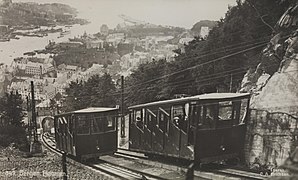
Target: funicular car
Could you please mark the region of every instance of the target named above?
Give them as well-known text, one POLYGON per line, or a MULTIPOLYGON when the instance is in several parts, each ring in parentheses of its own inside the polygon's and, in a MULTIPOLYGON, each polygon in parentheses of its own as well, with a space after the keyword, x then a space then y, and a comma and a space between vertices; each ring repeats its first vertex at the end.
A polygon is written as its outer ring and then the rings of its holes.
POLYGON ((234 158, 242 157, 246 131, 246 123, 249 117, 249 102, 250 94, 246 93, 211 93, 183 98, 153 102, 129 107, 130 114, 129 131, 129 149, 147 154, 175 157, 194 161, 197 164, 206 163, 234 158))
POLYGON ((54 118, 56 148, 67 153, 68 154, 76 157, 81 160, 84 160, 93 158, 97 158, 102 155, 111 154, 117 151, 117 124, 116 122, 118 114, 118 108, 95 107, 93 108, 88 108, 79 110, 57 115, 54 118))

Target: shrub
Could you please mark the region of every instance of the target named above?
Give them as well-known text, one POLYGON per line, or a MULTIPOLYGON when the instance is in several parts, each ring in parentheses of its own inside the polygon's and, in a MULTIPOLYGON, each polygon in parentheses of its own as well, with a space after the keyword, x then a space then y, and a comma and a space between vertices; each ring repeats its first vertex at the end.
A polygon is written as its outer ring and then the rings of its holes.
POLYGON ((29 144, 27 140, 26 133, 23 127, 19 126, 15 126, 10 125, 6 126, 0 127, 0 146, 4 147, 8 147, 9 145, 13 143, 15 146, 17 148, 22 151, 29 151, 29 144))

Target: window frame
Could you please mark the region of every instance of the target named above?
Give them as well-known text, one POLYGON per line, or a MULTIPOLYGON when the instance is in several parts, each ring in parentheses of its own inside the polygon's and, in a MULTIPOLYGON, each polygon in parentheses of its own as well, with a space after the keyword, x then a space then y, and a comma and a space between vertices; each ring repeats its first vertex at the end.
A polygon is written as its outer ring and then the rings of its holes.
POLYGON ((116 131, 116 118, 111 116, 111 115, 106 114, 100 115, 95 115, 91 122, 91 134, 102 134, 110 132, 116 131), (96 120, 97 126, 97 127, 101 127, 99 128, 99 131, 93 131, 95 126, 94 127, 94 123, 96 120), (110 121, 112 122, 112 126, 110 127, 108 127, 109 120, 110 121), (99 125, 98 123, 99 121, 99 125))
MULTIPOLYGON (((146 118, 146 123, 144 125, 148 130, 153 131, 154 127, 153 121, 154 121, 153 117, 154 119, 155 117, 155 121, 157 120, 157 116, 156 113, 155 115, 153 111, 148 108, 146 108, 146 116, 145 120, 146 118), (151 121, 149 121, 149 117, 150 117, 151 121)), ((155 125, 157 124, 156 122, 155 125)))
POLYGON ((76 132, 78 133, 75 133, 79 136, 86 135, 90 135, 91 133, 91 123, 90 118, 85 118, 89 116, 87 115, 78 115, 76 119, 77 123, 76 130, 77 130, 76 132), (80 117, 85 117, 84 121, 87 122, 88 126, 88 133, 80 133, 79 131, 79 127, 80 125, 79 124, 80 120, 81 122, 80 117))
POLYGON ((133 112, 133 119, 132 124, 135 124, 137 128, 142 129, 140 130, 144 129, 144 120, 143 109, 134 109, 133 112), (140 117, 141 124, 141 128, 139 125, 140 124, 137 124, 137 117, 140 117))
POLYGON ((235 109, 233 101, 220 101, 222 102, 218 102, 218 121, 234 121, 234 111, 235 109), (221 114, 221 111, 220 113, 221 108, 227 108, 225 107, 229 107, 231 112, 231 117, 226 119, 220 118, 219 118, 221 114), (224 104, 222 103, 225 103, 228 102, 230 103, 226 105, 227 104, 224 104), (223 104, 224 105, 220 105, 222 104, 223 104))
POLYGON ((116 131, 116 118, 111 116, 107 116, 106 122, 105 133, 110 132, 116 131), (109 127, 108 124, 111 119, 112 125, 113 126, 109 127))
MULTIPOLYGON (((188 133, 184 131, 183 128, 181 121, 182 122, 183 122, 186 116, 185 108, 185 104, 189 103, 187 102, 183 102, 185 103, 173 104, 171 106, 171 121, 174 126, 185 133, 188 133), (182 110, 183 116, 182 114, 181 120, 179 117, 179 125, 178 127, 174 121, 174 117, 177 117, 175 116, 174 116, 175 106, 178 107, 176 106, 180 106, 182 110)), ((189 120, 189 117, 188 118, 189 120)))
POLYGON ((169 122, 171 118, 170 113, 169 113, 161 107, 159 107, 158 110, 157 126, 163 133, 168 133, 169 131, 169 122), (165 116, 164 117, 164 129, 161 129, 160 126, 161 115, 165 116))
POLYGON ((219 109, 218 108, 218 101, 214 102, 203 103, 201 104, 202 108, 201 111, 201 116, 200 116, 202 120, 199 129, 215 129, 217 128, 218 114, 219 109), (212 122, 209 120, 207 120, 207 115, 212 114, 213 111, 213 116, 210 116, 212 120, 212 122), (208 107, 210 110, 209 114, 208 112, 208 107))

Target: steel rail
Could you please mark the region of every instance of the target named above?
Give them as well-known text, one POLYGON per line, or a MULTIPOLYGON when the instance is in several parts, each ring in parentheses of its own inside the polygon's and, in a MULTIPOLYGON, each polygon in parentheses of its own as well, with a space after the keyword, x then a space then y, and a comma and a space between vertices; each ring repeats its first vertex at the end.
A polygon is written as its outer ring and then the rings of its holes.
POLYGON ((166 180, 166 178, 164 178, 154 175, 151 174, 146 172, 139 171, 129 167, 125 167, 115 163, 105 160, 100 160, 101 162, 110 164, 111 165, 115 167, 116 167, 128 170, 129 171, 131 171, 137 174, 141 175, 142 178, 153 179, 166 180))
POLYGON ((215 172, 220 174, 224 174, 237 177, 248 179, 257 180, 263 180, 268 178, 268 176, 264 176, 259 174, 254 173, 240 170, 233 169, 231 168, 227 168, 229 169, 216 170, 211 172, 215 172))
MULTIPOLYGON (((84 166, 89 167, 95 170, 100 171, 117 178, 124 179, 156 179, 163 180, 165 179, 148 173, 135 170, 131 168, 120 166, 120 165, 109 162, 108 161, 100 160, 95 164, 87 163, 82 163, 72 158, 67 156, 67 157, 76 162, 83 165, 84 166)), ((54 147, 48 143, 48 139, 52 142, 54 142, 52 139, 48 138, 43 134, 41 136, 42 142, 46 148, 58 155, 62 157, 62 151, 59 150, 54 147)))
MULTIPOLYGON (((201 177, 200 174, 205 173, 213 173, 216 175, 226 175, 232 178, 234 177, 237 178, 241 178, 257 180, 263 180, 269 177, 265 176, 251 172, 244 171, 231 168, 226 168, 228 169, 212 170, 206 171, 202 171, 194 170, 195 176, 201 177)), ((135 154, 131 154, 128 152, 136 153, 140 153, 136 151, 131 151, 127 149, 121 148, 117 148, 122 151, 124 152, 120 152, 118 151, 114 154, 116 155, 120 154, 119 155, 125 158, 134 158, 150 160, 150 158, 135 154)), ((184 171, 186 171, 188 170, 184 167, 179 167, 184 169, 184 171)))

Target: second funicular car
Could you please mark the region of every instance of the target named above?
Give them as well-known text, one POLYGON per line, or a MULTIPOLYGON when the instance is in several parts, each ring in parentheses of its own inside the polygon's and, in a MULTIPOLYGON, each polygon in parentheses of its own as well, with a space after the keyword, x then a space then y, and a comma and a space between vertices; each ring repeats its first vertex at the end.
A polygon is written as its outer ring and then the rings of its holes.
POLYGON ((79 110, 57 115, 54 118, 55 133, 56 147, 60 150, 65 152, 82 160, 93 158, 96 158, 102 155, 111 154, 117 151, 117 124, 118 108, 95 107, 93 108, 88 108, 79 110))

